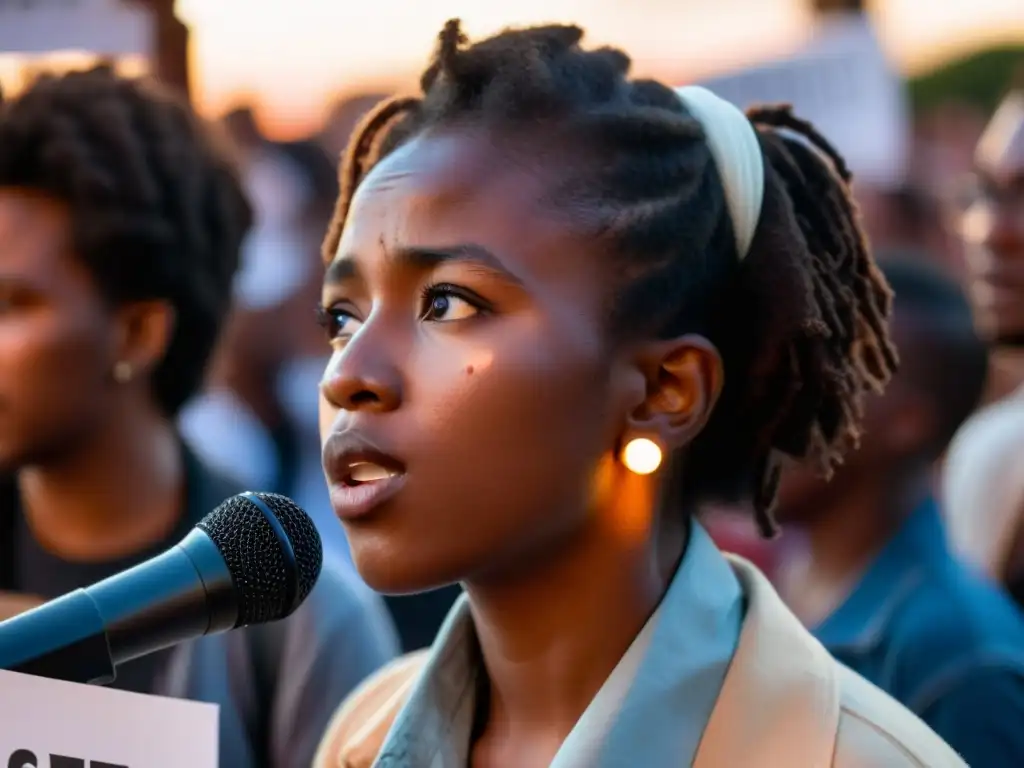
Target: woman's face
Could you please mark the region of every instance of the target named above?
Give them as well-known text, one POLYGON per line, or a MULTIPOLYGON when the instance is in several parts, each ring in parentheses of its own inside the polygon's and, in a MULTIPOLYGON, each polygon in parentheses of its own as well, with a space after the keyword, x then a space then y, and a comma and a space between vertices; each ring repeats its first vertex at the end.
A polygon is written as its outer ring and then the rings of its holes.
POLYGON ((355 561, 366 581, 381 591, 418 591, 461 579, 485 578, 585 529, 598 500, 597 480, 621 436, 627 414, 645 399, 644 375, 609 343, 606 323, 611 271, 590 240, 574 234, 566 219, 544 207, 545 171, 505 152, 484 133, 462 130, 417 138, 378 164, 358 189, 337 254, 328 269, 322 298, 334 350, 321 385, 320 418, 325 470, 334 506, 346 529, 355 561))

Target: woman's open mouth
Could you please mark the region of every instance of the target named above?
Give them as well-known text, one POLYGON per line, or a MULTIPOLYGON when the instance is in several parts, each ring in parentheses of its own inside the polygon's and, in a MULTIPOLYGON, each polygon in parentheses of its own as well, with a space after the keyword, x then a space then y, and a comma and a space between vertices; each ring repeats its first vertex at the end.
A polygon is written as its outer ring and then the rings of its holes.
POLYGON ((358 519, 368 514, 395 495, 405 483, 406 473, 404 464, 399 460, 370 446, 349 432, 330 437, 324 447, 324 465, 329 482, 332 507, 339 518, 346 521, 358 519))
POLYGON ((332 506, 338 517, 343 520, 355 520, 368 514, 395 495, 404 484, 406 477, 405 472, 387 468, 368 462, 360 462, 353 465, 341 482, 332 485, 330 494, 332 506))

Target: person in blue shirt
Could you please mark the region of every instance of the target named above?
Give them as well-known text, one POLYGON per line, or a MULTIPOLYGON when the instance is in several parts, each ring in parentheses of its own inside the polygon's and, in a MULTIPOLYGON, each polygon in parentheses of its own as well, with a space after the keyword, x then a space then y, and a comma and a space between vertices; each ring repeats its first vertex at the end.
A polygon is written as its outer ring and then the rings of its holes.
POLYGON ((884 396, 867 402, 861 448, 853 452, 829 483, 796 469, 783 476, 777 518, 806 534, 806 556, 790 563, 780 577, 781 593, 833 656, 905 704, 956 749, 972 768, 1024 766, 1024 620, 1002 589, 957 560, 948 547, 934 490, 934 466, 958 428, 981 399, 987 371, 986 349, 974 331, 969 304, 956 283, 926 264, 926 258, 884 260, 882 269, 895 293, 892 333, 901 355, 901 368, 884 396))

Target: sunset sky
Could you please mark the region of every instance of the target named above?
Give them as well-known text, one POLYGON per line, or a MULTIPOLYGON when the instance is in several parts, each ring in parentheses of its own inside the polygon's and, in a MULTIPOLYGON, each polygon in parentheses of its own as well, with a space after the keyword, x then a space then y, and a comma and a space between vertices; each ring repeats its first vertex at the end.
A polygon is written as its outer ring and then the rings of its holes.
MULTIPOLYGON (((807 0, 406 0, 177 0, 178 15, 192 28, 191 60, 197 105, 211 117, 242 101, 257 105, 264 128, 280 137, 302 133, 319 124, 329 104, 339 95, 361 90, 411 86, 432 48, 438 30, 449 17, 460 17, 471 36, 486 35, 503 27, 544 22, 572 22, 586 27, 589 43, 611 43, 623 47, 634 59, 635 71, 680 83, 763 61, 796 50, 809 34, 807 0)), ((1024 0, 875 0, 872 14, 887 54, 906 72, 915 72, 955 52, 974 49, 989 42, 1024 41, 1024 0)), ((30 78, 23 56, 0 56, 0 80, 15 91, 30 78)), ((85 63, 80 55, 49 53, 46 66, 60 69, 85 63)), ((120 0, 87 0, 91 3, 116 3, 120 0)))
MULTIPOLYGON (((326 103, 340 91, 393 79, 408 80, 429 54, 437 30, 448 17, 460 16, 471 34, 484 34, 509 25, 547 21, 573 21, 587 27, 590 41, 613 42, 627 48, 641 70, 702 75, 756 60, 796 45, 807 30, 803 0, 521 0, 491 3, 479 0, 178 0, 179 15, 192 26, 198 103, 216 113, 244 94, 255 97, 279 130, 298 129, 319 117, 326 103)), ((969 47, 987 40, 1024 39, 1024 0, 885 0, 875 15, 888 52, 908 71, 922 67, 952 49, 969 47)))

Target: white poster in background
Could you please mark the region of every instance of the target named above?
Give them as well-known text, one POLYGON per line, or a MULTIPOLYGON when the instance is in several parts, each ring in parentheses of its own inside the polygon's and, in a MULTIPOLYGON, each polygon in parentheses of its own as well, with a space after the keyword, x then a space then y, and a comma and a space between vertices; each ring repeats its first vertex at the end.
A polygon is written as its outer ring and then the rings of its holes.
POLYGON ((150 11, 140 5, 126 0, 0 0, 0 53, 48 53, 53 51, 76 50, 111 56, 152 55, 154 38, 150 11))
POLYGON ((80 685, 0 671, 0 768, 218 768, 218 706, 211 704, 144 695, 87 685, 80 685))
POLYGON ((887 60, 868 19, 854 14, 821 23, 808 43, 790 56, 703 81, 699 83, 742 108, 758 103, 784 102, 793 104, 795 114, 811 122, 845 157, 856 179, 884 187, 898 186, 904 180, 908 158, 909 134, 909 110, 902 79, 887 60))

